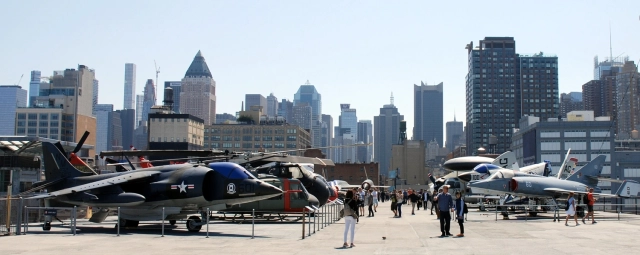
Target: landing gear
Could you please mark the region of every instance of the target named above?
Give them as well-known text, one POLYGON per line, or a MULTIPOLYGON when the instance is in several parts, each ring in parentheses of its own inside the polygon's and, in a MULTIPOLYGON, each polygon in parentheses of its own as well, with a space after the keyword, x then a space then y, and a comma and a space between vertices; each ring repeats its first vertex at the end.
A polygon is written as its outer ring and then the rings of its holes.
POLYGON ((169 224, 172 226, 175 226, 176 224, 176 220, 169 220, 169 224))
POLYGON ((537 212, 530 212, 529 215, 530 217, 534 217, 537 216, 537 212))
POLYGON ((42 227, 44 231, 49 231, 51 228, 51 222, 47 221, 43 224, 43 226, 42 227))
POLYGON ((186 226, 189 232, 198 232, 201 230, 202 226, 201 222, 201 218, 197 216, 190 216, 187 221, 186 224, 186 226))

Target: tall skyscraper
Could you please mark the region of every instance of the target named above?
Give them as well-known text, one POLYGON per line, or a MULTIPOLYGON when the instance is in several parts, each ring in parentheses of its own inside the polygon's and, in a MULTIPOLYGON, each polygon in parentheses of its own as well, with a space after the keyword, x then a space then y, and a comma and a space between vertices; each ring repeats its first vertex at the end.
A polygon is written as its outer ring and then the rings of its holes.
POLYGON ((617 82, 617 103, 618 107, 617 118, 616 118, 618 126, 617 131, 617 139, 627 139, 631 138, 631 131, 640 129, 640 74, 633 61, 626 61, 621 72, 617 74, 616 80, 617 82))
POLYGON ((455 115, 454 116, 454 120, 449 122, 446 122, 446 139, 445 146, 447 150, 447 152, 453 152, 454 149, 459 145, 461 140, 464 140, 463 126, 463 122, 459 121, 457 121, 455 115))
POLYGON ((136 83, 136 65, 132 63, 125 63, 125 68, 124 91, 124 102, 123 109, 135 109, 136 105, 135 99, 136 83))
POLYGON ((97 104, 94 110, 96 114, 96 144, 95 148, 97 153, 104 151, 114 150, 114 148, 119 149, 123 149, 122 126, 120 112, 113 112, 113 104, 97 104))
MULTIPOLYGON (((558 76, 558 56, 546 55, 542 52, 530 55, 518 55, 519 63, 520 100, 515 103, 520 103, 520 110, 515 111, 520 115, 514 120, 516 124, 523 115, 539 117, 542 121, 551 118, 556 118, 559 114, 559 99, 558 76)), ((506 143, 510 144, 510 134, 514 131, 508 130, 509 138, 506 143)), ((499 74, 500 67, 496 68, 499 74)), ((496 135, 501 142, 500 136, 496 135)), ((498 150, 501 154, 503 151, 498 150)))
POLYGON ((31 70, 31 76, 29 88, 29 100, 28 105, 32 106, 35 99, 35 97, 39 96, 40 85, 41 81, 41 72, 37 70, 33 70, 32 72, 31 70))
POLYGON ((300 104, 293 106, 292 116, 292 120, 291 124, 300 126, 304 129, 309 130, 311 130, 312 126, 312 111, 313 113, 311 106, 305 103, 300 103, 300 104))
POLYGON ((278 112, 278 101, 277 97, 274 96, 273 93, 269 93, 271 94, 266 98, 267 102, 266 114, 269 116, 277 116, 278 112))
POLYGON ((569 93, 562 93, 560 97, 560 115, 564 118, 566 118, 568 112, 580 110, 584 110, 582 98, 582 93, 580 92, 571 92, 569 93), (575 95, 579 94, 579 96, 575 95))
POLYGON ((93 82, 93 95, 92 104, 94 108, 93 116, 94 115, 95 117, 95 107, 98 103, 99 85, 99 81, 96 79, 94 79, 93 82))
POLYGON ((198 51, 181 82, 180 103, 180 112, 184 114, 189 114, 194 116, 203 120, 205 125, 209 125, 215 123, 216 105, 216 97, 215 93, 216 83, 200 50, 198 51))
MULTIPOLYGON (((357 132, 357 136, 356 141, 364 144, 373 143, 373 126, 371 120, 361 120, 356 124, 358 125, 357 132)), ((369 145, 365 146, 361 146, 357 147, 357 162, 371 162, 373 159, 373 145, 369 145)))
MULTIPOLYGON (((136 110, 132 109, 124 109, 115 111, 119 113, 120 117, 121 125, 121 135, 122 139, 120 144, 126 149, 133 145, 137 148, 141 150, 147 146, 135 146, 136 144, 136 132, 135 134, 136 126, 135 128, 136 120, 136 114, 137 116, 136 110)), ((142 126, 146 133, 146 125, 142 126)))
POLYGON ((290 101, 286 99, 281 99, 283 100, 279 103, 277 116, 283 116, 288 123, 293 123, 293 102, 290 101))
POLYGON ((357 143, 358 126, 357 115, 356 109, 350 108, 350 104, 340 104, 341 111, 341 115, 339 117, 339 132, 335 134, 335 138, 334 141, 337 146, 342 146, 335 149, 337 162, 344 162, 348 161, 355 162, 357 161, 357 148, 353 146, 349 146, 357 143))
POLYGON ((310 84, 308 80, 305 84, 300 86, 298 91, 294 95, 294 106, 298 105, 302 103, 307 103, 311 107, 312 111, 312 126, 311 131, 312 141, 313 147, 320 147, 321 142, 320 135, 320 123, 322 112, 321 94, 316 90, 315 86, 310 84))
MULTIPOLYGON (((19 86, 5 85, 6 86, 0 86, 0 121, 0 136, 11 136, 15 135, 16 121, 16 111, 18 107, 27 107, 27 91, 23 89, 19 86)), ((22 128, 24 128, 27 123, 25 122, 22 128)))
POLYGON ((422 140, 426 143, 434 139, 438 142, 439 145, 444 145, 443 140, 443 83, 439 83, 438 85, 426 85, 421 82, 421 85, 414 85, 414 119, 413 140, 422 140))
POLYGON ((173 111, 177 114, 181 113, 180 112, 180 106, 179 108, 180 103, 181 83, 180 81, 165 81, 164 86, 165 88, 170 87, 173 89, 173 111))
POLYGON ((141 124, 142 118, 142 112, 144 100, 144 95, 139 95, 141 94, 137 95, 136 96, 135 120, 135 126, 136 130, 141 124))
POLYGON ((323 114, 322 115, 321 140, 322 140, 321 147, 322 147, 321 151, 327 156, 325 157, 333 160, 334 159, 334 155, 333 154, 334 150, 331 148, 325 148, 333 146, 333 136, 334 138, 333 131, 333 119, 331 115, 323 114))
POLYGON ((144 121, 148 121, 148 115, 150 110, 152 106, 156 105, 156 100, 155 95, 156 95, 154 82, 153 79, 148 79, 145 85, 143 93, 143 101, 142 116, 142 120, 144 121))
POLYGON ((612 57, 604 59, 606 60, 599 63, 598 56, 594 56, 594 80, 601 80, 607 76, 616 76, 617 73, 620 73, 625 62, 628 61, 628 57, 619 60, 612 57))
MULTIPOLYGON (((613 118, 617 115, 617 101, 616 97, 617 93, 617 82, 616 80, 617 74, 621 72, 624 63, 616 60, 608 58, 605 61, 599 62, 597 55, 594 59, 594 79, 586 83, 582 86, 582 98, 584 110, 590 110, 594 111, 594 116, 609 116, 613 118)), ((626 61, 628 57, 623 59, 626 61)), ((619 123, 615 121, 616 125, 619 123)))
POLYGON ((252 105, 253 106, 261 106, 263 114, 266 114, 267 108, 267 99, 263 96, 260 94, 246 94, 245 97, 245 109, 250 109, 252 105))
POLYGON ((358 127, 358 123, 356 109, 350 108, 350 104, 341 104, 341 114, 339 117, 339 124, 341 132, 340 135, 345 134, 352 134, 357 135, 358 127))
POLYGON ((497 137, 497 144, 492 147, 497 154, 509 150, 512 131, 516 127, 521 116, 526 115, 540 117, 540 119, 557 118, 559 109, 558 86, 557 57, 545 55, 543 53, 526 56, 516 54, 516 44, 513 37, 485 37, 475 48, 472 41, 466 47, 468 54, 468 73, 466 77, 466 142, 468 154, 474 154, 480 147, 489 148, 489 137, 493 136, 497 137))
POLYGON ((393 98, 391 104, 385 105, 380 109, 380 113, 378 116, 374 116, 374 160, 380 163, 380 174, 384 176, 388 176, 391 164, 391 157, 392 153, 391 149, 393 144, 398 144, 400 135, 400 121, 404 120, 404 116, 399 113, 397 108, 393 104, 393 98))

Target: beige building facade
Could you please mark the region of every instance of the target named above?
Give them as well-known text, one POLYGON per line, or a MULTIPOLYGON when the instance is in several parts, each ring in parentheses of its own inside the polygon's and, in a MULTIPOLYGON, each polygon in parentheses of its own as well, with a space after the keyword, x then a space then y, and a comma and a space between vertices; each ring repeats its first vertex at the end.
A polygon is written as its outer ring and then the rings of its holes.
MULTIPOLYGON (((424 141, 405 140, 402 145, 392 145, 391 170, 399 170, 399 180, 397 181, 398 185, 402 184, 411 185, 423 185, 428 184, 428 173, 425 167, 425 145, 424 141)), ((390 184, 394 184, 392 180, 390 184)))

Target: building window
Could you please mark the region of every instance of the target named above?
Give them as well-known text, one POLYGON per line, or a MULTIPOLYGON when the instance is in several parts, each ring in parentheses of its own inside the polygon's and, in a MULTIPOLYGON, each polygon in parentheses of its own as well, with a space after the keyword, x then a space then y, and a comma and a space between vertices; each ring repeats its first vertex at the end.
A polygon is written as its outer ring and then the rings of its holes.
POLYGON ((211 143, 211 147, 214 148, 219 148, 219 143, 211 143))
POLYGON ((48 118, 48 114, 46 113, 41 113, 40 116, 40 120, 47 120, 48 118))
POLYGON ((296 136, 288 136, 287 139, 287 141, 296 141, 296 136))
POLYGON ((24 135, 25 133, 25 128, 17 128, 16 133, 17 131, 17 135, 24 135))
MULTIPOLYGON (((164 137, 164 142, 167 142, 168 138, 167 140, 167 137, 164 137)), ((166 119, 165 118, 165 120, 166 120, 166 119)))
POLYGON ((59 122, 57 121, 52 121, 50 124, 51 127, 58 127, 59 126, 59 122))
POLYGON ((211 136, 211 139, 209 140, 214 141, 220 141, 221 140, 220 136, 211 136))
POLYGON ((183 142, 187 142, 187 138, 185 137, 183 137, 183 142))
POLYGON ((233 147, 237 148, 241 148, 241 144, 239 143, 235 143, 235 146, 233 147))
POLYGON ((151 137, 151 142, 155 142, 155 137, 151 137))
POLYGON ((249 135, 244 135, 242 139, 244 140, 242 141, 252 141, 252 137, 249 135))
POLYGON ((28 121, 28 126, 31 127, 36 127, 37 125, 37 121, 28 121))
POLYGON ((37 131, 35 127, 33 128, 29 128, 27 129, 28 133, 26 134, 31 135, 36 135, 36 131, 37 131))
POLYGON ((263 141, 272 141, 273 139, 273 137, 271 136, 263 136, 263 141))
POLYGON ((276 141, 284 141, 284 136, 275 136, 274 139, 276 141))
POLYGON ((31 120, 37 120, 37 114, 35 113, 29 113, 28 115, 28 119, 31 120))
POLYGON ((50 124, 46 121, 40 121, 39 124, 40 127, 48 127, 48 124, 50 124))
POLYGON ((24 113, 19 113, 18 115, 18 119, 22 120, 26 119, 26 114, 24 113))
POLYGON ((230 143, 223 143, 223 146, 221 147, 226 148, 232 148, 232 145, 234 144, 230 143))
POLYGON ((171 137, 171 142, 174 142, 174 137, 171 137))
POLYGON ((26 123, 24 122, 26 121, 17 121, 17 126, 20 127, 24 127, 26 123))

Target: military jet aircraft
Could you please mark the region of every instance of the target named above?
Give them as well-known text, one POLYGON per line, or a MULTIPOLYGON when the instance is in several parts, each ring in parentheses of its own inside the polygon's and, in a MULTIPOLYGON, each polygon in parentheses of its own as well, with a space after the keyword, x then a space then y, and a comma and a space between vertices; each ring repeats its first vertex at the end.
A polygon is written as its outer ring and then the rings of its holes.
POLYGON ((566 179, 558 179, 555 177, 549 177, 530 175, 515 176, 514 172, 509 170, 499 170, 495 172, 488 178, 483 180, 470 182, 468 186, 472 189, 473 193, 490 194, 497 195, 509 194, 522 197, 550 199, 554 200, 565 196, 570 192, 586 194, 589 187, 593 187, 595 191, 594 195, 606 196, 608 194, 599 194, 600 190, 597 186, 598 181, 597 176, 600 175, 606 156, 600 155, 577 171, 566 179))
MULTIPOLYGON (((98 209, 91 218, 91 222, 103 222, 111 209, 120 207, 121 224, 128 227, 135 227, 142 220, 162 220, 163 208, 165 219, 172 221, 188 218, 187 229, 192 232, 198 232, 204 224, 198 216, 187 216, 198 213, 206 218, 206 207, 215 210, 225 208, 229 205, 246 203, 274 197, 283 194, 282 190, 255 177, 239 165, 226 162, 212 163, 207 166, 192 164, 171 165, 147 168, 133 171, 99 175, 80 171, 73 166, 62 152, 52 143, 42 142, 46 181, 34 185, 41 189, 47 189, 47 193, 39 193, 28 199, 49 199, 76 206, 91 206, 98 209)), ((44 230, 50 229, 50 223, 45 223, 44 230)))

